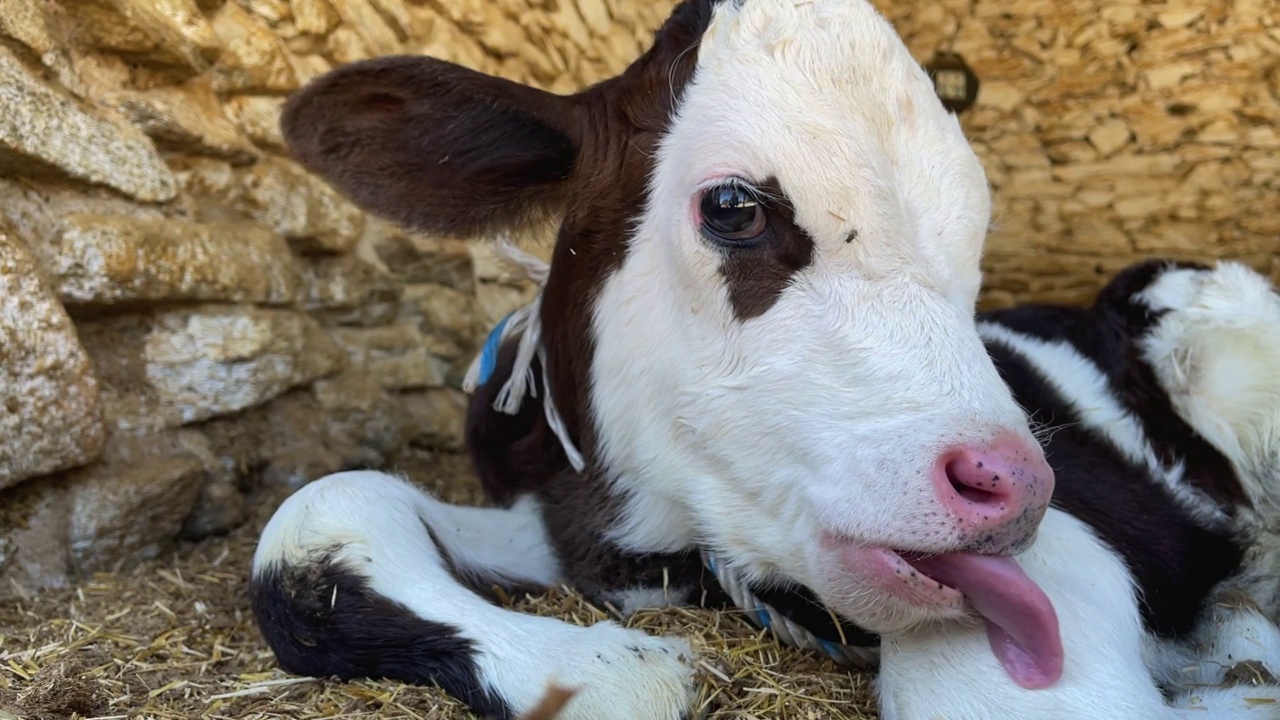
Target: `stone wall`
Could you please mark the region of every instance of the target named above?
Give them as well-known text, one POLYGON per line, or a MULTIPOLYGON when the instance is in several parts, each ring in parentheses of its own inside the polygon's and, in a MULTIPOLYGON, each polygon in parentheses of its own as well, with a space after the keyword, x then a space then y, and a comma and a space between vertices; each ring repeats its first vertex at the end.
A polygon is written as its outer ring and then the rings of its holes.
POLYGON ((976 105, 962 115, 963 124, 986 167, 995 192, 995 226, 988 242, 985 306, 1003 306, 1021 299, 1085 302, 1110 272, 1139 257, 1158 255, 1193 258, 1230 256, 1280 279, 1280 4, 1267 0, 938 0, 924 4, 873 0, 896 24, 918 59, 927 63, 939 49, 955 49, 982 80, 976 105))
MULTIPOLYGON (((529 287, 506 283, 482 246, 403 235, 363 215, 284 156, 276 119, 287 92, 339 63, 394 52, 428 53, 541 87, 564 92, 617 71, 639 53, 673 1, 607 0, 0 0, 0 595, 20 586, 48 586, 162 551, 176 537, 199 537, 234 526, 255 483, 296 483, 338 468, 384 464, 408 447, 455 448, 459 441, 462 373, 485 329, 529 294, 529 287)), ((996 189, 996 223, 988 245, 985 307, 1025 300, 1083 301, 1114 269, 1141 256, 1239 257, 1280 279, 1280 217, 1273 209, 1280 159, 1280 10, 1266 0, 1160 3, 1125 0, 938 0, 924 4, 874 0, 895 22, 922 63, 944 47, 960 52, 983 82, 976 105, 961 117, 996 189)))
POLYGON ((242 519, 248 492, 261 482, 295 485, 335 469, 386 465, 407 448, 456 448, 460 441, 463 373, 487 327, 530 294, 527 286, 508 284, 481 246, 407 236, 367 217, 285 157, 276 122, 286 94, 335 65, 375 55, 424 52, 545 88, 566 91, 618 71, 638 52, 667 7, 620 0, 0 0, 0 594, 52 586, 164 551, 178 537, 196 538, 227 530, 242 519))

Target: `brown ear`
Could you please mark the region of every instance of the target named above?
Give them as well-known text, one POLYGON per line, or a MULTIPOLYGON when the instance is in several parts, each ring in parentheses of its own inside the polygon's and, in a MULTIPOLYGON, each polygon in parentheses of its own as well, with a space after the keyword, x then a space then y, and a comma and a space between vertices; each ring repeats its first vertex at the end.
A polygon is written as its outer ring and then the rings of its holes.
POLYGON ((544 211, 555 211, 574 168, 581 135, 575 123, 573 100, 429 57, 394 56, 352 63, 319 77, 290 98, 281 117, 281 130, 292 154, 305 167, 320 176, 366 211, 418 231, 463 237, 517 225, 544 211))

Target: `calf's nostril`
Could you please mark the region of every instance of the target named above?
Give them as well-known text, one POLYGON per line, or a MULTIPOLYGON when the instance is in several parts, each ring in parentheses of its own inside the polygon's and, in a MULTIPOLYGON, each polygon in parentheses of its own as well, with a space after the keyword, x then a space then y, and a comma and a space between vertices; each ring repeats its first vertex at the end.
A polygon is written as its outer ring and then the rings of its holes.
POLYGON ((969 459, 959 458, 947 463, 945 470, 950 485, 957 495, 971 503, 983 505, 991 505, 1001 502, 1004 498, 1004 493, 999 492, 999 479, 997 474, 985 469, 982 461, 975 462, 969 459))

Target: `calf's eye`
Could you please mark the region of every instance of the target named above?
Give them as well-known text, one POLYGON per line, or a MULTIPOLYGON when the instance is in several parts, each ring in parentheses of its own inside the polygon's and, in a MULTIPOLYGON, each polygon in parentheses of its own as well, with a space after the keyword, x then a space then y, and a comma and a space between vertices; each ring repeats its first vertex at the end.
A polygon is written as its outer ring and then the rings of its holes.
POLYGON ((700 204, 703 231, 711 240, 736 245, 755 239, 763 233, 766 227, 766 213, 756 194, 747 187, 734 183, 709 188, 703 193, 700 204))

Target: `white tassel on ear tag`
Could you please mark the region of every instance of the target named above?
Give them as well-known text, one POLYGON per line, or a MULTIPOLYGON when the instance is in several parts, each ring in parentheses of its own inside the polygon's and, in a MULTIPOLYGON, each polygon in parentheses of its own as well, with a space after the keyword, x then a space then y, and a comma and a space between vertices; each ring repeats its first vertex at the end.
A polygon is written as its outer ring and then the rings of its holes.
POLYGON ((550 272, 549 265, 533 255, 520 250, 505 237, 501 237, 494 243, 499 259, 504 260, 522 275, 538 284, 538 291, 530 303, 514 311, 502 319, 491 332, 479 354, 469 367, 464 379, 463 388, 468 393, 474 393, 477 387, 488 381, 496 367, 497 353, 504 341, 513 336, 520 335, 517 353, 510 376, 495 398, 493 410, 514 416, 518 411, 526 394, 537 397, 532 368, 533 358, 537 357, 541 364, 543 385, 547 390, 543 403, 546 419, 559 440, 573 468, 580 472, 585 468, 585 461, 568 436, 568 431, 552 400, 544 347, 541 342, 541 319, 540 315, 542 291, 550 272))

